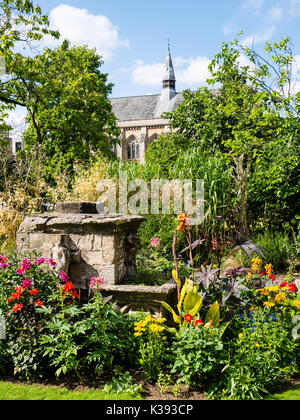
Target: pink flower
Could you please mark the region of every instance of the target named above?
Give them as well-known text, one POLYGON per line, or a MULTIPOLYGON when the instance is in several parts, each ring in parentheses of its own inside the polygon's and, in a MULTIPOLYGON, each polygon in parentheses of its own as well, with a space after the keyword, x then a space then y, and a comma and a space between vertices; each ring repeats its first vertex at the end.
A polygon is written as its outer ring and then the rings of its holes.
POLYGON ((102 278, 94 278, 94 277, 90 279, 90 281, 89 285, 90 289, 95 290, 101 290, 102 286, 104 283, 104 279, 102 278))
POLYGON ((64 272, 59 274, 61 275, 60 276, 62 280, 63 281, 67 283, 70 279, 69 275, 68 277, 64 272))
POLYGON ((152 238, 151 241, 151 247, 155 248, 159 248, 161 244, 160 238, 152 238))
POLYGON ((38 259, 33 263, 36 265, 40 265, 44 263, 45 263, 45 258, 42 257, 38 259))
POLYGON ((57 264, 53 259, 49 259, 48 262, 52 268, 55 268, 57 264))
POLYGON ((31 267, 31 261, 27 258, 26 257, 23 261, 21 268, 19 268, 18 267, 17 272, 19 275, 23 275, 29 271, 31 267))
POLYGON ((22 280, 22 288, 26 289, 30 289, 33 283, 32 282, 29 278, 24 278, 26 279, 22 280))
POLYGON ((8 266, 9 265, 5 263, 1 263, 0 265, 1 269, 5 270, 8 266))

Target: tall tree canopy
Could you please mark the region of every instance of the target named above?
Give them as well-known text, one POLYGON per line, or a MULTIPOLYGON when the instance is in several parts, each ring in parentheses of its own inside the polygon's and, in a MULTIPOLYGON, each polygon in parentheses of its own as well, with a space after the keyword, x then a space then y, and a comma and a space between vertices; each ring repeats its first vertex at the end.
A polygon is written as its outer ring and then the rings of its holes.
POLYGON ((299 148, 300 124, 299 116, 300 108, 300 94, 293 94, 292 89, 293 61, 289 37, 274 45, 267 43, 265 49, 267 58, 263 57, 253 50, 243 47, 237 40, 231 43, 223 43, 221 52, 214 58, 210 67, 211 78, 207 81, 214 86, 218 86, 217 90, 202 88, 195 92, 185 91, 185 101, 174 113, 164 115, 170 120, 173 127, 178 129, 177 135, 186 139, 187 145, 200 148, 205 153, 210 154, 223 153, 234 168, 233 177, 237 200, 237 215, 242 229, 246 232, 250 214, 257 220, 282 223, 287 219, 299 214, 299 202, 300 180, 299 176, 300 160, 299 148), (248 59, 249 64, 242 66, 240 58, 243 53, 248 59))
POLYGON ((48 166, 51 171, 55 168, 62 170, 70 169, 76 160, 87 161, 93 152, 100 151, 108 156, 111 152, 111 145, 117 139, 119 132, 108 96, 113 86, 107 83, 107 75, 100 72, 100 68, 102 64, 101 58, 96 54, 95 50, 91 50, 86 47, 71 47, 65 40, 62 45, 54 50, 46 49, 44 53, 34 58, 21 58, 15 71, 19 81, 12 84, 17 96, 26 104, 29 115, 28 119, 29 125, 24 136, 26 146, 31 148, 38 146, 47 158, 48 166))

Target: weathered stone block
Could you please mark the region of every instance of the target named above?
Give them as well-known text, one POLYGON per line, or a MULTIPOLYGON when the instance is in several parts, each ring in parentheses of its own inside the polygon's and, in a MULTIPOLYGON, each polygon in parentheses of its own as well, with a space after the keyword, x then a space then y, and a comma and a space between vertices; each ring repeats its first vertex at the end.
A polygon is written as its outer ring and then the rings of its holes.
POLYGON ((138 247, 135 240, 138 228, 145 218, 139 216, 98 214, 91 212, 95 207, 95 203, 64 203, 57 206, 58 212, 26 217, 20 228, 17 238, 18 250, 24 250, 27 245, 30 251, 37 251, 49 259, 54 248, 56 255, 68 255, 70 263, 63 265, 69 267, 71 280, 84 288, 91 277, 102 276, 108 284, 118 284, 129 275, 135 273, 135 258, 138 247))

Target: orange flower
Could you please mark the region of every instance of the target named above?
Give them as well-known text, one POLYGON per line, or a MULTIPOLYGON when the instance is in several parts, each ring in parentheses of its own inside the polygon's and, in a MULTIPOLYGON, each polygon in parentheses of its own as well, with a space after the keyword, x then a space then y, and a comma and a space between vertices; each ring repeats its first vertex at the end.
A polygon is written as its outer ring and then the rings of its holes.
POLYGON ((184 223, 183 222, 181 223, 180 224, 177 228, 178 231, 183 231, 184 229, 184 223))
POLYGON ((183 224, 186 220, 186 216, 184 212, 183 214, 182 214, 179 216, 178 216, 177 220, 183 222, 183 224))
POLYGON ((15 313, 19 311, 21 312, 23 308, 23 305, 21 304, 15 304, 13 308, 13 310, 15 313))

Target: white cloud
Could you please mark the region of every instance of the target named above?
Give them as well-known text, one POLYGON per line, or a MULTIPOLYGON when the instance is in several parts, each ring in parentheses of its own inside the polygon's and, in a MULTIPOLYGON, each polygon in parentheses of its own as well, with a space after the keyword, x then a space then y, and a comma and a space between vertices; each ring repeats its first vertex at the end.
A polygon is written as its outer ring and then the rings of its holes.
POLYGON ((9 115, 6 121, 12 128, 10 132, 10 136, 14 138, 20 138, 26 127, 25 119, 27 114, 27 110, 23 107, 17 106, 15 109, 9 112, 9 115))
POLYGON ((249 8, 253 9, 253 8, 258 10, 262 8, 265 0, 245 0, 243 4, 244 9, 245 8, 249 8))
MULTIPOLYGON (((191 57, 187 59, 182 57, 176 57, 174 60, 175 73, 177 82, 188 87, 192 85, 204 85, 209 75, 208 67, 211 61, 205 57, 191 57)), ((162 84, 162 80, 165 68, 165 63, 144 64, 142 60, 137 60, 132 71, 132 79, 135 84, 147 86, 159 86, 162 84)))
POLYGON ((295 17, 300 16, 300 0, 290 0, 290 5, 289 12, 291 16, 295 17))
MULTIPOLYGON (((212 61, 206 57, 200 57, 192 58, 186 60, 186 67, 177 71, 177 79, 179 83, 182 83, 187 85, 204 84, 210 75, 208 67, 212 61)), ((175 62, 176 64, 176 59, 175 62)))
MULTIPOLYGON (((52 9, 49 16, 51 27, 59 31, 61 35, 61 40, 68 39, 72 44, 79 45, 87 45, 91 48, 96 48, 99 55, 100 55, 106 60, 110 59, 115 51, 121 47, 129 47, 129 40, 121 40, 119 36, 119 28, 112 23, 105 15, 93 15, 86 9, 77 8, 63 4, 53 9, 52 9)), ((48 43, 54 42, 48 39, 48 43)))
POLYGON ((164 72, 165 65, 162 63, 146 64, 141 60, 137 60, 135 64, 134 68, 132 72, 132 79, 134 83, 138 85, 151 86, 156 86, 162 83, 162 80, 164 72))
POLYGON ((263 32, 252 35, 244 39, 241 43, 242 45, 251 47, 249 46, 255 45, 269 41, 270 41, 274 34, 276 30, 276 26, 272 26, 268 28, 263 32))
POLYGON ((267 17, 266 15, 267 20, 272 22, 279 21, 282 19, 283 15, 283 10, 281 7, 277 6, 272 8, 267 11, 267 17))

